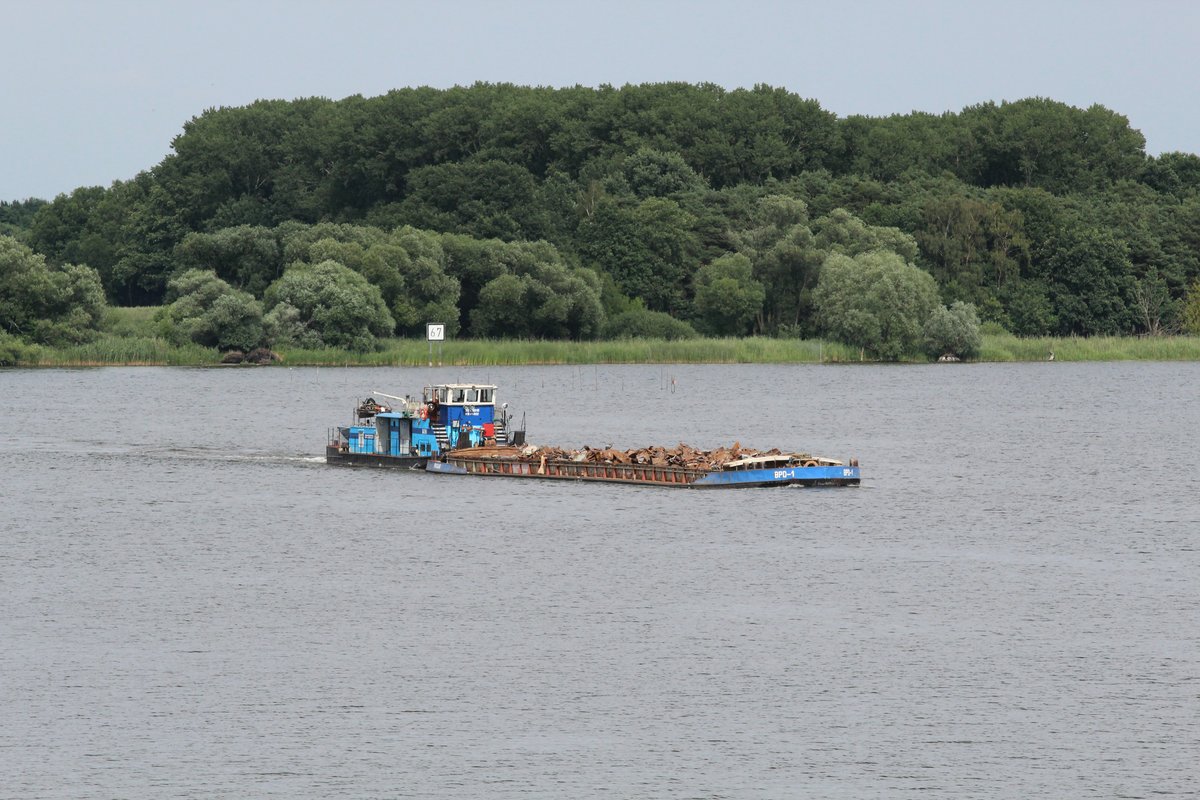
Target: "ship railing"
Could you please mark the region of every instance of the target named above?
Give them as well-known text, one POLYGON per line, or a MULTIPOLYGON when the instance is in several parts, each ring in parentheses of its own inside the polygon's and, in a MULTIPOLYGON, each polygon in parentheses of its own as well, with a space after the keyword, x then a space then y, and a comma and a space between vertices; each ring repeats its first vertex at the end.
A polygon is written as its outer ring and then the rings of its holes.
POLYGON ((329 445, 341 449, 348 447, 348 441, 342 435, 340 427, 336 426, 327 429, 327 441, 329 445))

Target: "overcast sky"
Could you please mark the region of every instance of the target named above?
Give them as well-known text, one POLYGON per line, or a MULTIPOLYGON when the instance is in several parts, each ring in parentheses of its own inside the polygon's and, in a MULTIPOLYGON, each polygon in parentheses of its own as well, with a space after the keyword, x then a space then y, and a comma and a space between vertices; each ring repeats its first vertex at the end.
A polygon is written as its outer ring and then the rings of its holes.
POLYGON ((1127 117, 1145 135, 1149 154, 1178 150, 1200 154, 1200 3, 1177 0, 1062 0, 987 2, 936 0, 867 0, 699 2, 640 0, 535 1, 285 0, 0 0, 0 199, 49 198, 82 186, 107 185, 152 167, 167 155, 184 122, 211 107, 243 105, 260 98, 372 96, 408 86, 446 87, 482 81, 555 86, 681 81, 712 82, 732 89, 763 83, 786 88, 840 116, 955 111, 976 103, 1043 96, 1084 108, 1097 102, 1127 117))

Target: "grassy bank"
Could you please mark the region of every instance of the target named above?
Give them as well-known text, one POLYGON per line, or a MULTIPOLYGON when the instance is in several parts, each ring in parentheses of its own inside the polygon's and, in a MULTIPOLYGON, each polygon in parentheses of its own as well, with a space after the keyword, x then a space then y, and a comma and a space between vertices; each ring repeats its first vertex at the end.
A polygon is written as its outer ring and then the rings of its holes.
POLYGON ((220 364, 221 355, 217 350, 198 346, 176 346, 160 338, 104 336, 92 342, 65 347, 53 348, 36 346, 31 348, 29 354, 19 362, 24 366, 57 367, 107 366, 119 365, 132 366, 200 366, 220 364))
MULTIPOLYGON (((448 341, 433 350, 433 363, 456 366, 694 363, 857 363, 860 359, 856 349, 820 341, 746 338, 669 341, 645 339, 589 342, 486 340, 448 341)), ((1200 337, 1125 338, 1121 337, 1070 338, 1020 338, 1009 335, 986 335, 979 362, 1046 361, 1053 352, 1055 361, 1200 361, 1200 337)), ((163 339, 145 335, 121 336, 110 333, 90 343, 60 348, 25 346, 19 362, 24 366, 61 367, 125 365, 207 366, 220 364, 221 352, 195 345, 175 346, 163 339)), ((426 340, 387 340, 378 352, 360 353, 329 349, 309 350, 284 348, 277 351, 288 366, 422 366, 429 363, 429 348, 426 340)), ((926 363, 922 357, 912 363, 926 363)))
MULTIPOLYGON (((704 339, 671 341, 647 339, 581 342, 554 341, 480 340, 449 341, 433 348, 433 363, 457 366, 494 366, 540 364, 664 363, 818 363, 823 360, 858 358, 850 348, 809 340, 784 340, 764 338, 704 339)), ((332 350, 282 350, 281 354, 290 365, 318 365, 423 366, 430 362, 430 348, 424 340, 395 340, 387 341, 380 352, 363 354, 332 350)))
MULTIPOLYGON (((674 340, 638 339, 584 342, 501 340, 451 340, 433 348, 433 362, 453 366, 495 366, 540 364, 769 363, 853 363, 861 360, 856 348, 817 340, 750 338, 674 340)), ((109 309, 102 336, 90 343, 58 348, 8 343, 16 349, 6 357, 24 366, 62 367, 119 365, 207 366, 220 364, 221 352, 196 345, 176 346, 159 336, 154 320, 156 308, 113 308, 109 309)), ((1055 361, 1200 361, 1200 337, 1169 337, 1019 338, 1005 333, 985 334, 979 362, 1046 361, 1053 352, 1055 361)), ((377 352, 359 353, 331 349, 313 350, 280 348, 282 363, 292 366, 421 366, 429 363, 431 349, 425 339, 390 339, 377 352)), ((916 358, 913 363, 925 363, 925 358, 916 358)), ((5 363, 5 354, 0 352, 0 363, 5 363)))
POLYGON ((1055 361, 1119 361, 1130 360, 1153 361, 1200 361, 1200 337, 1190 336, 1146 337, 1111 337, 1021 338, 1007 334, 999 335, 985 335, 982 352, 978 360, 986 362, 1006 362, 1047 360, 1052 352, 1055 361))

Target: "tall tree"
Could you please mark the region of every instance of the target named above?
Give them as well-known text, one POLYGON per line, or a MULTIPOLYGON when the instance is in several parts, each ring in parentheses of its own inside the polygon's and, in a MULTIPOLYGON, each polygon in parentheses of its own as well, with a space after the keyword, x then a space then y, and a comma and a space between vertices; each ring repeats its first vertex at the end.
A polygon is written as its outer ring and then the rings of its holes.
POLYGON ((267 289, 264 302, 268 312, 263 321, 269 335, 275 343, 289 343, 305 347, 335 347, 358 351, 370 351, 378 347, 378 337, 390 335, 395 325, 378 289, 357 273, 336 261, 329 260, 316 264, 298 264, 288 268, 284 275, 267 289))
POLYGON ((0 235, 0 332, 22 337, 36 343, 59 345, 85 341, 93 337, 100 325, 106 306, 98 274, 89 267, 69 264, 58 267, 48 265, 45 258, 11 237, 0 235))
POLYGON ((884 360, 897 360, 918 350, 923 336, 925 322, 937 305, 937 289, 932 277, 893 252, 869 251, 852 257, 838 253, 832 254, 824 264, 814 295, 822 330, 836 340, 861 348, 867 353, 884 360))
POLYGON ((752 322, 762 309, 765 293, 763 284, 753 278, 751 260, 743 254, 729 254, 701 267, 696 275, 695 304, 700 326, 709 333, 721 336, 740 336, 748 333, 752 322))

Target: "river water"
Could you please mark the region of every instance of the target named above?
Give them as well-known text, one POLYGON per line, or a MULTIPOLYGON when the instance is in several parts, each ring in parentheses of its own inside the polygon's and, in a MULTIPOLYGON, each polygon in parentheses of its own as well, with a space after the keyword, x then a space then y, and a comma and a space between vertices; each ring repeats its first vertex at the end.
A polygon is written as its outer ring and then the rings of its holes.
POLYGON ((0 798, 318 797, 1045 798, 1196 796, 1200 767, 1200 364, 1049 364, 909 366, 637 366, 420 369, 160 368, 0 371, 0 798), (328 467, 321 462, 326 427, 348 421, 354 398, 450 380, 495 382, 536 443, 785 447, 862 461, 861 488, 712 491, 457 477, 328 467))

